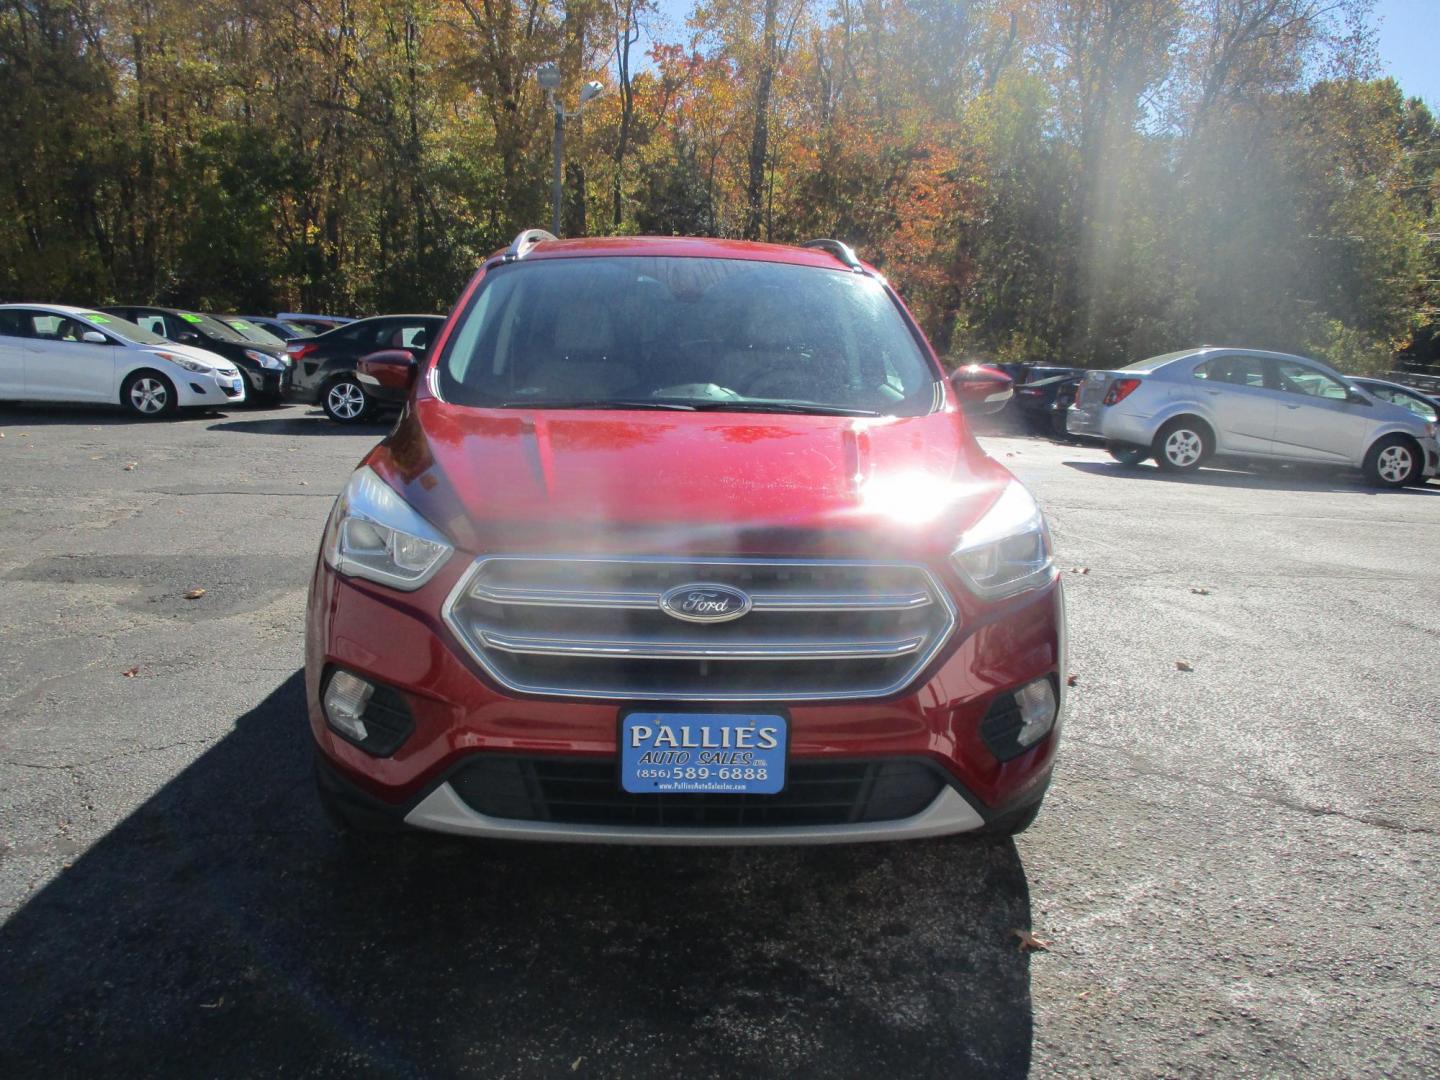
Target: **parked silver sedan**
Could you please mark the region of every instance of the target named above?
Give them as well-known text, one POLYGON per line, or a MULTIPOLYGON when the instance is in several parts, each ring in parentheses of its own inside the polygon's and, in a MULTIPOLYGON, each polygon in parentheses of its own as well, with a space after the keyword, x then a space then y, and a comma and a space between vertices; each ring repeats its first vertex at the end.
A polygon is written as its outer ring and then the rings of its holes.
POLYGON ((1348 384, 1344 376, 1315 361, 1292 355, 1251 350, 1207 347, 1159 355, 1115 371, 1089 371, 1067 416, 1067 430, 1072 434, 1103 439, 1117 461, 1135 465, 1152 456, 1165 471, 1189 472, 1214 457, 1329 464, 1359 468, 1374 485, 1391 487, 1420 482, 1440 470, 1440 447, 1436 441, 1436 424, 1348 384))

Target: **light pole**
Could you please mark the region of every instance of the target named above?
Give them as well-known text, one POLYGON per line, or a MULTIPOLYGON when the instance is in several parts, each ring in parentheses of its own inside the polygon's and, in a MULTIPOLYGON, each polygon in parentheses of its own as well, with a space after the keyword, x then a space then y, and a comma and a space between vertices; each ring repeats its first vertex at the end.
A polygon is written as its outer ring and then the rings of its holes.
POLYGON ((564 140, 564 125, 566 118, 579 118, 585 105, 603 92, 604 86, 597 81, 587 82, 582 89, 577 106, 574 110, 566 111, 558 93, 562 80, 558 64, 548 62, 538 67, 537 78, 554 112, 553 168, 552 177, 552 233, 557 236, 561 235, 564 140))

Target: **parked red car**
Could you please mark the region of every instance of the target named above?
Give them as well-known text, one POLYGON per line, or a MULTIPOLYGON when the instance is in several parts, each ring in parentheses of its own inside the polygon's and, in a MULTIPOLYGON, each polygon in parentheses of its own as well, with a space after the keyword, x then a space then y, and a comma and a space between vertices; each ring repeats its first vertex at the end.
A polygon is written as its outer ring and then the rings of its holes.
POLYGON ((410 393, 397 428, 366 457, 332 510, 311 585, 307 630, 306 684, 320 798, 340 823, 360 830, 402 826, 489 838, 648 843, 792 843, 892 839, 974 831, 1018 833, 1034 818, 1051 776, 1064 692, 1064 609, 1048 531, 1033 498, 971 435, 953 389, 913 319, 883 277, 833 240, 797 247, 677 238, 559 240, 529 231, 478 271, 421 363, 401 350, 367 356, 358 370, 373 385, 410 393))

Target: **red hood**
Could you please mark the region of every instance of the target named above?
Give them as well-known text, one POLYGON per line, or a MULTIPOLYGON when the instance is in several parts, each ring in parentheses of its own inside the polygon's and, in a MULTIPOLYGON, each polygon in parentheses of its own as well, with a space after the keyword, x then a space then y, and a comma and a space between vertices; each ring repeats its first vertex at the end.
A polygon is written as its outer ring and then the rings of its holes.
POLYGON ((396 431, 375 450, 369 462, 422 514, 466 550, 587 550, 635 547, 678 553, 781 552, 856 554, 885 550, 917 555, 948 547, 993 501, 1010 474, 979 450, 956 411, 911 418, 862 419, 808 415, 661 411, 542 411, 473 409, 425 398, 412 402, 396 431))

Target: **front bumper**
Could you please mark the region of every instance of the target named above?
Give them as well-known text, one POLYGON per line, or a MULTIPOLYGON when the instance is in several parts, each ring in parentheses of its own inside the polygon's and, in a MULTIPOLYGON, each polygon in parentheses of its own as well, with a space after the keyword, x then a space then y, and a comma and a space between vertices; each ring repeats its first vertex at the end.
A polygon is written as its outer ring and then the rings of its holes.
POLYGON ((251 396, 260 398, 277 399, 282 397, 289 379, 289 369, 278 369, 263 368, 252 363, 241 367, 251 396))
POLYGON ((1440 442, 1434 439, 1422 439, 1420 441, 1425 460, 1423 471, 1423 477, 1428 478, 1440 475, 1440 442))
POLYGON ((440 604, 468 563, 459 557, 416 593, 402 594, 343 577, 317 563, 308 610, 306 669, 307 703, 322 784, 352 811, 380 823, 472 836, 536 840, 656 844, 798 844, 916 838, 972 831, 1038 803, 1048 785, 1064 710, 1063 605, 1059 582, 986 609, 956 587, 961 626, 908 691, 886 700, 788 704, 791 763, 924 761, 942 778, 927 804, 894 819, 787 825, 595 824, 485 813, 463 795, 456 775, 482 758, 521 754, 532 760, 581 759, 602 765, 615 760, 620 702, 558 700, 503 691, 481 671, 439 618, 440 604), (325 720, 320 698, 328 674, 337 666, 387 686, 405 698, 414 727, 392 755, 377 758, 335 734, 325 720), (1042 675, 1052 678, 1061 708, 1054 729, 1034 746, 1005 761, 995 758, 980 729, 995 699, 1042 675))
POLYGON ((243 403, 246 399, 246 383, 239 373, 232 377, 185 372, 174 380, 177 393, 177 405, 182 408, 204 407, 209 408, 228 407, 243 403))

